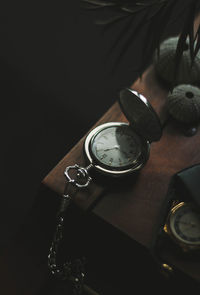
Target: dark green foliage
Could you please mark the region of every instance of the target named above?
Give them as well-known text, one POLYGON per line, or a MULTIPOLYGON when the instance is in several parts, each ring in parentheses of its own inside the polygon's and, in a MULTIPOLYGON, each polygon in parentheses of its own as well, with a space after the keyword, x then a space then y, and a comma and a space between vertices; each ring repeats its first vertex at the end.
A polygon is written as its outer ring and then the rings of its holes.
POLYGON ((176 67, 178 68, 185 46, 186 39, 189 38, 190 51, 192 63, 200 47, 200 26, 198 29, 196 36, 194 36, 193 26, 195 17, 199 7, 199 1, 197 0, 182 1, 174 0, 139 0, 141 1, 133 0, 81 0, 82 7, 88 11, 92 11, 95 19, 95 23, 104 26, 105 29, 108 29, 116 24, 116 23, 125 19, 129 19, 124 27, 122 24, 122 29, 119 33, 118 38, 111 47, 109 52, 110 54, 120 45, 115 64, 118 64, 126 53, 136 33, 140 35, 140 30, 143 26, 148 24, 148 36, 149 36, 147 44, 142 48, 144 57, 143 63, 146 64, 150 58, 152 53, 157 48, 158 50, 164 32, 168 24, 178 17, 181 17, 173 14, 175 10, 178 11, 178 5, 185 5, 184 16, 184 23, 177 46, 176 57, 176 67))

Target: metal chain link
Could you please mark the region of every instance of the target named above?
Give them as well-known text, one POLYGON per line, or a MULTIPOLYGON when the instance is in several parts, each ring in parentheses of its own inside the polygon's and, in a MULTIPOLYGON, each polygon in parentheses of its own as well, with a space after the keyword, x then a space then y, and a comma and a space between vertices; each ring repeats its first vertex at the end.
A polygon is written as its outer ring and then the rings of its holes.
POLYGON ((62 266, 58 266, 57 261, 58 248, 59 248, 61 242, 63 237, 64 223, 64 213, 70 204, 71 198, 69 195, 63 195, 62 198, 60 207, 58 213, 57 219, 58 219, 55 232, 54 235, 50 248, 48 258, 48 266, 52 275, 61 280, 68 280, 72 285, 74 294, 76 295, 80 295, 82 292, 83 285, 83 281, 85 276, 84 263, 84 261, 80 259, 76 259, 75 261, 71 262, 72 261, 65 262, 62 266))
MULTIPOLYGON (((63 237, 64 225, 64 215, 66 211, 70 204, 72 198, 69 194, 65 192, 66 193, 62 195, 60 207, 58 211, 56 228, 52 242, 50 248, 48 258, 48 266, 50 271, 52 275, 61 280, 66 280, 71 282, 73 290, 74 295, 81 295, 83 290, 84 284, 85 270, 84 266, 85 262, 84 259, 77 259, 73 261, 69 261, 65 262, 62 266, 59 266, 57 262, 58 251, 63 237)), ((91 178, 88 173, 87 168, 81 167, 77 165, 67 167, 64 173, 68 181, 65 190, 68 188, 68 184, 72 184, 74 186, 78 188, 84 188, 88 186, 91 180, 91 178), (76 171, 78 179, 74 179, 69 176, 69 171, 74 169, 76 171)))

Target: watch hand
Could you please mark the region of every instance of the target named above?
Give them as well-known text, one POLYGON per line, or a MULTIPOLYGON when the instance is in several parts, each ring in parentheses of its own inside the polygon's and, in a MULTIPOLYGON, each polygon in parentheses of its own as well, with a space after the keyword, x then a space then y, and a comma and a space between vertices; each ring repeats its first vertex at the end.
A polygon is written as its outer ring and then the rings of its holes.
MULTIPOLYGON (((109 151, 115 149, 117 149, 118 151, 119 147, 120 146, 115 145, 117 146, 115 146, 111 148, 103 149, 103 151, 109 151)), ((100 150, 99 149, 99 151, 100 151, 100 150)))

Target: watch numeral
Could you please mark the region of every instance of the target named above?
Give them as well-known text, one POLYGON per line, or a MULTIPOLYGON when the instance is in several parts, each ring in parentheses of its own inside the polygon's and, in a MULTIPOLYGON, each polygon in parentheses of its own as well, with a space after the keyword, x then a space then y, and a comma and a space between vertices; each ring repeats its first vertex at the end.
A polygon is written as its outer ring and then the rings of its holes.
POLYGON ((110 158, 109 163, 111 165, 113 161, 113 158, 110 158))
POLYGON ((108 155, 104 154, 101 156, 101 160, 107 157, 107 156, 108 155))

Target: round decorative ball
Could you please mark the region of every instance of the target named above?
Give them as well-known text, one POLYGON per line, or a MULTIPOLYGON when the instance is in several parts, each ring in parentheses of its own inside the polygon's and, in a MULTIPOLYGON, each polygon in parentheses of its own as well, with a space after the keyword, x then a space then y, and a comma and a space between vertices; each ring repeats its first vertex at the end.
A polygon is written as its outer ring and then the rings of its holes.
POLYGON ((160 48, 160 53, 158 57, 157 51, 154 55, 154 62, 155 70, 158 76, 163 80, 170 86, 175 86, 179 84, 194 84, 200 81, 200 51, 196 56, 193 64, 191 67, 191 59, 189 47, 189 42, 187 39, 181 60, 176 75, 176 79, 174 79, 175 61, 176 50, 179 37, 171 37, 161 43, 160 48))
POLYGON ((171 116, 178 121, 187 124, 200 122, 200 89, 196 87, 195 86, 182 84, 174 88, 172 93, 168 95, 168 99, 167 104, 168 111, 171 116))

